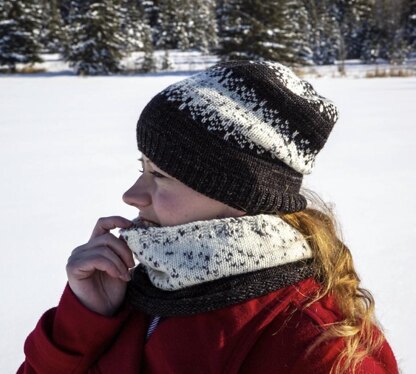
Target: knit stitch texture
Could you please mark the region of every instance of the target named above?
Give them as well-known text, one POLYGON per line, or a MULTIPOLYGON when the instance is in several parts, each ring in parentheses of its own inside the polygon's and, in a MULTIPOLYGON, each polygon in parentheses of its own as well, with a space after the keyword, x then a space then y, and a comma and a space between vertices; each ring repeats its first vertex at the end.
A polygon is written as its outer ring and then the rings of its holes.
POLYGON ((163 290, 176 290, 222 278, 255 271, 307 259, 312 257, 312 251, 303 236, 296 230, 276 215, 261 214, 253 216, 232 217, 193 222, 176 226, 162 227, 136 227, 129 229, 120 230, 121 235, 125 240, 137 259, 145 268, 152 284, 156 287, 163 290))
POLYGON ((311 84, 299 78, 288 68, 274 62, 231 61, 221 63, 170 86, 155 96, 144 109, 137 124, 138 149, 163 170, 200 193, 252 214, 299 211, 306 207, 306 199, 299 193, 303 175, 311 172, 317 155, 324 145, 338 117, 338 111, 333 103, 316 92, 311 84))
POLYGON ((133 307, 149 315, 165 317, 180 316, 186 316, 213 311, 263 296, 277 290, 297 283, 307 278, 312 277, 314 273, 313 260, 301 260, 282 265, 227 277, 208 282, 203 282, 193 286, 173 291, 165 291, 154 286, 150 281, 144 266, 140 265, 135 268, 132 281, 128 285, 127 298, 133 307))

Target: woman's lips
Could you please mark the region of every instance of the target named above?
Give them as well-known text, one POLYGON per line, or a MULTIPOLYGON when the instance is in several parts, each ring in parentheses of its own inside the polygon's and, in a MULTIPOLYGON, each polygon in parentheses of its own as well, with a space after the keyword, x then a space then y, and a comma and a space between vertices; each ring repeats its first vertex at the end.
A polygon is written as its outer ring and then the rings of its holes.
POLYGON ((155 222, 140 216, 133 220, 134 226, 134 227, 141 228, 153 227, 157 227, 161 226, 159 224, 155 222))

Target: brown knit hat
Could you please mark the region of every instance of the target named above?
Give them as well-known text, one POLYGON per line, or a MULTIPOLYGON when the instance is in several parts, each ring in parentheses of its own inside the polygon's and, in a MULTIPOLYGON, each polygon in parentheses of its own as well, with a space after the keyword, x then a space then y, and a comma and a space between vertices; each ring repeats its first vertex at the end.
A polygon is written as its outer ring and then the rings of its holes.
POLYGON ((251 214, 300 211, 306 207, 306 199, 299 193, 303 176, 311 172, 316 156, 324 145, 338 117, 338 110, 332 102, 318 94, 309 83, 299 78, 288 68, 278 63, 265 61, 231 61, 221 63, 170 86, 155 96, 144 109, 137 124, 138 149, 164 171, 200 193, 251 214))

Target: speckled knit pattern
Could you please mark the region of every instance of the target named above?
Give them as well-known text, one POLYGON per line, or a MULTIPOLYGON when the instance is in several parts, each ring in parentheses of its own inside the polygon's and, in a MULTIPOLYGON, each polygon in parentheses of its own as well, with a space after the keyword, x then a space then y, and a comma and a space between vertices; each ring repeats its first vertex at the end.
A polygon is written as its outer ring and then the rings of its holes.
POLYGON ((240 274, 278 266, 312 257, 312 252, 306 241, 300 233, 276 215, 259 215, 198 221, 177 226, 165 227, 134 228, 120 231, 121 235, 125 240, 140 263, 145 266, 151 283, 156 287, 163 290, 177 290, 198 284, 240 274))
MULTIPOLYGON (((193 75, 188 79, 172 85, 160 93, 169 101, 178 105, 179 110, 188 110, 193 119, 205 126, 208 131, 219 135, 226 141, 235 143, 238 147, 253 150, 258 154, 268 153, 272 158, 279 159, 302 174, 310 174, 315 158, 319 150, 313 145, 306 134, 300 129, 295 129, 296 123, 290 127, 290 123, 296 119, 284 114, 275 103, 260 96, 260 92, 251 87, 243 76, 234 74, 228 65, 218 65, 199 74, 193 75)), ((328 122, 335 122, 339 114, 332 102, 319 95, 308 82, 300 79, 288 68, 278 63, 266 62, 256 62, 257 65, 266 66, 269 70, 264 70, 263 75, 270 74, 284 87, 300 100, 305 101, 310 109, 322 114, 328 122)))

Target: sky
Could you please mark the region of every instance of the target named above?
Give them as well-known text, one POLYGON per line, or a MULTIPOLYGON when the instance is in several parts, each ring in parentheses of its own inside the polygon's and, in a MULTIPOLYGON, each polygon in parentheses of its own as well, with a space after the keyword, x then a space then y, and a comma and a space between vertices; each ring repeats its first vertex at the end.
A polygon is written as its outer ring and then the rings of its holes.
MULTIPOLYGON (((0 292, 2 303, 0 314, 0 373, 14 373, 24 358, 23 347, 25 338, 35 326, 42 313, 57 304, 66 283, 65 264, 72 250, 87 241, 98 218, 116 214, 132 219, 138 211, 122 202, 121 195, 138 177, 140 168, 135 137, 135 126, 140 112, 154 94, 190 73, 172 73, 116 77, 96 77, 82 78, 70 75, 6 76, 0 78, 0 157, 1 161, 0 216, 2 260, 0 264, 0 292)), ((310 79, 317 91, 333 100, 340 108, 340 118, 321 153, 317 156, 315 168, 304 180, 304 186, 313 190, 333 206, 343 232, 344 240, 351 250, 364 287, 368 288, 375 296, 377 316, 395 353, 403 373, 416 373, 416 359, 413 352, 413 338, 416 332, 414 320, 416 272, 412 269, 416 257, 414 249, 416 234, 414 223, 416 178, 415 173, 415 110, 416 78, 394 78, 364 79, 323 77, 310 79)))

